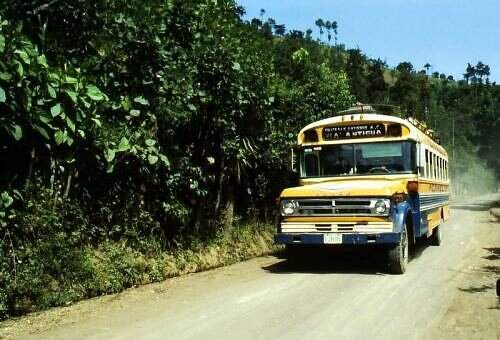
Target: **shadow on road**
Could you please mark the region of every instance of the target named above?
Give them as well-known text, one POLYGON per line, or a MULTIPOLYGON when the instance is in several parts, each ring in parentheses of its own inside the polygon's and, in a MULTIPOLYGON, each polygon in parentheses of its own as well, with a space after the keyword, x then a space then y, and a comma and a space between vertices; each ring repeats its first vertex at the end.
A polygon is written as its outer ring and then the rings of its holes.
MULTIPOLYGON (((276 274, 301 273, 326 274, 330 273, 347 274, 383 275, 390 274, 388 266, 387 252, 388 248, 372 246, 362 247, 357 246, 349 247, 321 247, 323 248, 303 246, 298 248, 285 250, 274 255, 279 258, 285 260, 269 266, 263 267, 263 269, 276 274)), ((410 251, 410 267, 412 261, 418 259, 425 251, 429 246, 427 240, 417 240, 417 242, 410 251)))
POLYGON ((463 288, 459 288, 460 291, 471 293, 480 293, 485 292, 494 288, 494 285, 492 284, 488 285, 484 285, 476 287, 463 288))
POLYGON ((269 266, 263 267, 263 269, 276 274, 301 273, 324 274, 332 273, 345 274, 351 274, 382 275, 388 273, 386 252, 382 249, 378 249, 368 248, 364 249, 344 248, 320 248, 318 249, 305 247, 292 251, 284 251, 276 254, 277 257, 285 260, 269 266))
MULTIPOLYGON (((491 291, 495 291, 495 283, 493 282, 490 284, 484 284, 476 286, 472 286, 465 288, 458 288, 460 291, 473 294, 478 293, 485 293, 491 291)), ((498 261, 500 258, 500 248, 482 248, 490 253, 482 258, 491 261, 498 261)), ((484 273, 490 273, 497 274, 492 276, 493 277, 497 276, 496 280, 498 280, 498 274, 500 274, 500 266, 496 265, 497 262, 493 262, 494 264, 490 265, 482 266, 481 271, 484 273)), ((493 309, 500 310, 500 300, 496 306, 490 307, 487 309, 493 309)), ((496 286, 497 286, 496 290, 497 298, 500 295, 499 290, 500 285, 497 281, 496 286)))
POLYGON ((500 248, 482 248, 485 250, 489 252, 491 254, 489 255, 482 258, 484 258, 488 260, 499 260, 500 258, 500 248))

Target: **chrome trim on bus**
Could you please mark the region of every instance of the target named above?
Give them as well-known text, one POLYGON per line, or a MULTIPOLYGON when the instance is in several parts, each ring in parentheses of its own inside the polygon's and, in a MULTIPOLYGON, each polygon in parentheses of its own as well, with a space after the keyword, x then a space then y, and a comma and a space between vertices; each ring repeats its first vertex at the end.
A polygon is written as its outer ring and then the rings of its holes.
POLYGON ((325 222, 283 222, 281 225, 281 233, 307 233, 322 232, 353 233, 370 233, 368 234, 393 232, 393 222, 365 222, 363 223, 353 222, 331 223, 325 222))
POLYGON ((390 203, 388 199, 382 197, 378 198, 374 197, 360 197, 358 198, 297 198, 285 199, 287 200, 296 202, 298 206, 296 213, 288 216, 351 216, 357 217, 384 216, 388 216, 390 211, 390 203), (379 201, 384 201, 387 205, 387 211, 383 213, 377 213, 376 211, 375 204, 379 201))

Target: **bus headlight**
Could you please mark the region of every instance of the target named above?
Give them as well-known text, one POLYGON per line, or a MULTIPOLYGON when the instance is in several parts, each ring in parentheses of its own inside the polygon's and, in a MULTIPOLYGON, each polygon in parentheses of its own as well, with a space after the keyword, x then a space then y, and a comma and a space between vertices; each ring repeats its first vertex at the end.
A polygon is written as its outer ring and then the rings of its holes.
POLYGON ((298 204, 296 201, 292 200, 285 200, 281 201, 281 211, 282 215, 292 215, 297 213, 298 209, 298 204))
POLYGON ((389 204, 388 200, 378 200, 375 204, 374 208, 376 213, 379 214, 385 214, 387 213, 389 208, 389 204))

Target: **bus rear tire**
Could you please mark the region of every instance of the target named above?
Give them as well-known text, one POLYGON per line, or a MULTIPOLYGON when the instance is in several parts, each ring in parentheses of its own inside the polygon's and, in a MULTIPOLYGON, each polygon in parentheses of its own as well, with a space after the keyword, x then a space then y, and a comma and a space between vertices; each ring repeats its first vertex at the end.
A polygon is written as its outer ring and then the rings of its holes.
POLYGON ((401 235, 399 243, 394 247, 388 251, 389 268, 391 273, 398 274, 403 274, 406 270, 408 262, 409 254, 409 246, 407 229, 406 224, 401 235))
POLYGON ((438 226, 434 228, 431 235, 429 239, 431 245, 434 246, 440 246, 442 241, 442 235, 440 225, 438 225, 438 226))

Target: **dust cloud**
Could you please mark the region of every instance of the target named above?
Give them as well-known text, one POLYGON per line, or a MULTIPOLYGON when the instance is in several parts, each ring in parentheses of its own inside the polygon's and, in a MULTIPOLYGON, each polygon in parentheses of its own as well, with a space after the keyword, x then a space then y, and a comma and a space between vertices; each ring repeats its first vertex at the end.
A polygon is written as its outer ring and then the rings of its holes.
POLYGON ((465 152, 460 155, 450 162, 450 173, 451 193, 454 198, 483 195, 489 193, 495 192, 499 189, 494 170, 487 167, 485 163, 476 155, 472 153, 465 153, 465 152))

